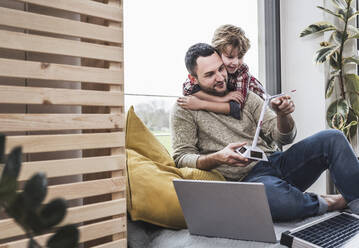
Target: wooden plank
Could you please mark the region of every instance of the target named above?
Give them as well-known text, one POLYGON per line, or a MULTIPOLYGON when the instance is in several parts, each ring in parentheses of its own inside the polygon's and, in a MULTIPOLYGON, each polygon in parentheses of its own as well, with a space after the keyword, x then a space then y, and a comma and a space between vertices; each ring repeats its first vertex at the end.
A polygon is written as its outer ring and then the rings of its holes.
POLYGON ((17 60, 0 58, 0 76, 15 78, 41 79, 50 80, 72 81, 79 82, 99 83, 110 84, 123 84, 123 73, 115 70, 98 68, 79 66, 49 63, 17 60))
POLYGON ((124 191, 126 182, 124 177, 118 177, 116 178, 103 179, 74 183, 70 183, 66 184, 49 186, 48 189, 48 193, 46 197, 45 203, 54 198, 60 197, 69 200, 82 198, 99 195, 118 192, 120 191, 124 191))
POLYGON ((54 38, 36 35, 0 30, 0 46, 1 48, 18 50, 51 54, 74 56, 86 58, 120 62, 123 61, 123 49, 119 47, 102 45, 72 40, 58 38, 54 38))
POLYGON ((92 149, 103 148, 120 147, 124 146, 124 132, 113 132, 111 133, 73 134, 45 135, 39 135, 17 136, 8 136, 6 139, 6 153, 9 153, 14 147, 18 146, 22 146, 23 153, 34 153, 43 152, 64 151, 71 150, 92 149))
POLYGON ((118 22, 122 22, 122 8, 110 6, 98 2, 86 0, 58 0, 54 1, 44 0, 17 0, 17 1, 34 4, 38 5, 67 11, 80 14, 101 18, 118 22))
MULTIPOLYGON (((126 230, 126 221, 124 217, 120 217, 122 218, 118 218, 89 225, 79 227, 80 235, 80 242, 83 242, 111 235, 115 233, 122 232, 126 230)), ((20 240, 3 244, 0 244, 0 248, 26 248, 27 246, 28 239, 24 239, 20 240)), ((44 246, 47 240, 52 234, 47 234, 39 236, 35 238, 40 244, 40 245, 44 246)))
MULTIPOLYGON (((112 63, 109 63, 109 68, 115 70, 119 71, 121 74, 123 71, 123 63, 114 62, 110 62, 112 63)), ((127 232, 124 232, 120 233, 116 233, 112 235, 112 239, 113 241, 126 239, 127 235, 127 232)), ((108 5, 112 7, 120 6, 122 5, 122 1, 118 0, 108 0, 108 5)), ((121 192, 116 192, 112 194, 112 200, 117 199, 126 198, 125 194, 121 192)), ((116 155, 125 153, 124 149, 118 148, 112 148, 111 151, 111 155, 116 155)), ((111 172, 111 176, 114 177, 126 176, 125 170, 121 171, 115 171, 111 172)), ((110 108, 110 114, 119 113, 123 113, 125 109, 116 107, 114 107, 110 108)), ((123 91, 122 86, 120 85, 110 85, 110 91, 114 92, 119 91, 123 91)), ((121 24, 116 22, 113 22, 109 21, 107 25, 111 28, 121 28, 121 24)), ((120 217, 118 216, 114 216, 113 218, 120 217)))
POLYGON ((92 247, 94 248, 125 248, 127 247, 127 243, 126 239, 120 239, 122 240, 118 240, 111 242, 107 243, 97 246, 92 247))
POLYGON ((111 28, 99 25, 87 23, 83 23, 83 22, 56 17, 48 16, 41 14, 37 14, 29 12, 0 7, 0 25, 8 26, 18 28, 51 33, 55 34, 59 34, 78 37, 111 42, 116 43, 121 43, 123 34, 122 29, 116 28, 111 28))
POLYGON ((85 90, 62 89, 50 88, 29 87, 9 86, 0 86, 0 104, 33 104, 56 105, 70 105, 93 106, 117 106, 124 107, 123 92, 113 92, 105 91, 85 90))
POLYGON ((77 175, 91 173, 105 172, 119 170, 123 170, 125 167, 125 162, 126 158, 124 154, 120 155, 82 158, 70 159, 54 160, 31 162, 24 162, 22 166, 18 180, 21 181, 28 180, 33 174, 37 172, 41 172, 45 173, 48 178, 59 177, 64 176, 77 175))
MULTIPOLYGON (((67 209, 67 213, 65 219, 60 223, 60 227, 61 226, 69 224, 74 224, 106 217, 120 214, 124 214, 126 210, 124 207, 126 203, 124 198, 119 200, 103 202, 70 208, 67 209)), ((5 219, 0 221, 0 230, 2 230, 0 233, 0 239, 9 238, 19 236, 25 234, 21 227, 12 219, 5 219)))
POLYGON ((100 129, 113 129, 124 128, 124 114, 0 114, 0 132, 25 131, 41 131, 64 130, 77 130, 100 129))

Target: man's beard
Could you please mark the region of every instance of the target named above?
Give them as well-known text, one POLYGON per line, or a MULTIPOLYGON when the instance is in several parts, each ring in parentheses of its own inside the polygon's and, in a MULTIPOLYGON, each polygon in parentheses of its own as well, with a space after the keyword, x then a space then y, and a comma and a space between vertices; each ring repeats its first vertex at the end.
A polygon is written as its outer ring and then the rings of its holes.
POLYGON ((228 83, 227 82, 228 80, 222 82, 226 85, 226 90, 223 92, 218 92, 213 88, 207 88, 200 85, 201 87, 201 89, 202 91, 211 95, 219 96, 223 96, 227 94, 228 93, 228 89, 227 87, 228 83))

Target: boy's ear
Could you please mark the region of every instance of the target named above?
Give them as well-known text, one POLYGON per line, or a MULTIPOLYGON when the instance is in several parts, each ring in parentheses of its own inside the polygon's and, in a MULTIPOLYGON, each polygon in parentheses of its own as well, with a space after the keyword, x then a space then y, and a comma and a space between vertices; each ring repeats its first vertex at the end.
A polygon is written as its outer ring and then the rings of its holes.
POLYGON ((190 74, 188 74, 188 77, 191 82, 197 84, 198 82, 196 78, 197 77, 195 77, 190 74))

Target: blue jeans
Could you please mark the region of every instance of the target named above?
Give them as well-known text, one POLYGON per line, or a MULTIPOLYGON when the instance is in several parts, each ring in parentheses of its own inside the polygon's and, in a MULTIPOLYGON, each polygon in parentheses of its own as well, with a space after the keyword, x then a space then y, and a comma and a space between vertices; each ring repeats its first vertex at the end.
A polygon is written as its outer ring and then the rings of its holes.
POLYGON ((320 132, 297 143, 284 152, 276 152, 268 157, 268 162, 261 161, 256 165, 244 179, 245 182, 262 182, 265 186, 269 204, 273 219, 276 220, 285 221, 312 216, 326 212, 328 206, 322 198, 312 193, 304 193, 305 190, 311 186, 326 169, 329 169, 333 181, 339 191, 343 196, 354 213, 359 214, 359 162, 345 136, 340 131, 334 130, 326 130, 320 132))

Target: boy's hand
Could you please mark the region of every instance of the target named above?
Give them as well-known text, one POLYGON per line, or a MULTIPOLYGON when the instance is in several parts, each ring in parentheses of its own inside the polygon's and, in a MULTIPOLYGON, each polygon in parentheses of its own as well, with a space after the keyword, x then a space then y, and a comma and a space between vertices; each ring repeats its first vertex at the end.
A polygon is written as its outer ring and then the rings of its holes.
POLYGON ((240 103, 244 102, 244 98, 241 92, 237 91, 230 91, 227 95, 223 96, 224 103, 225 102, 234 101, 238 103, 240 103))
POLYGON ((199 110, 203 109, 203 101, 198 98, 194 96, 186 96, 184 97, 179 97, 177 100, 177 102, 182 108, 192 110, 199 110))

